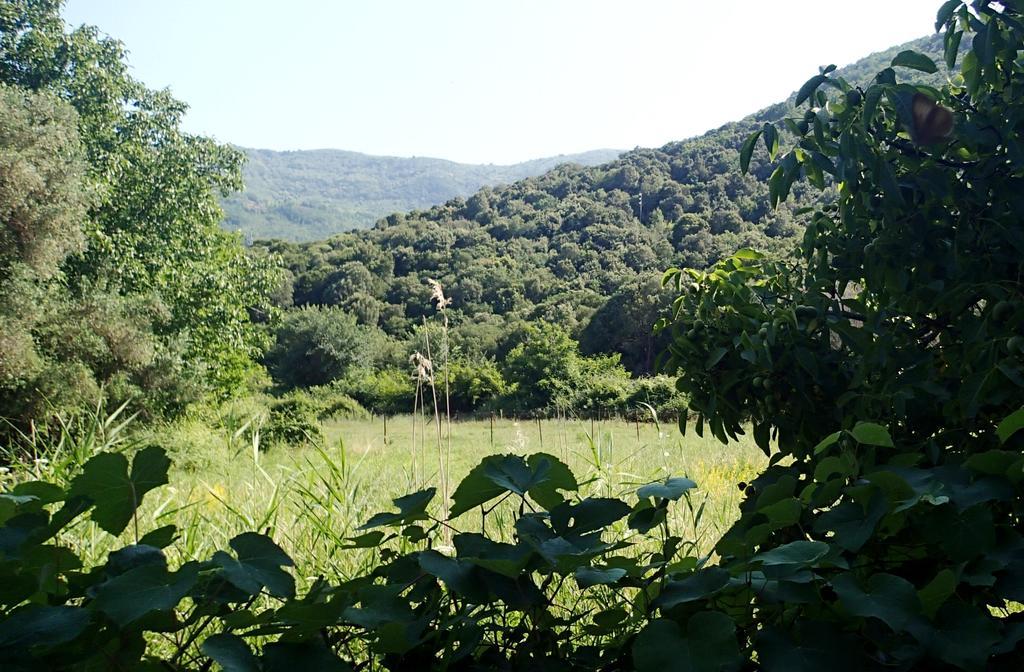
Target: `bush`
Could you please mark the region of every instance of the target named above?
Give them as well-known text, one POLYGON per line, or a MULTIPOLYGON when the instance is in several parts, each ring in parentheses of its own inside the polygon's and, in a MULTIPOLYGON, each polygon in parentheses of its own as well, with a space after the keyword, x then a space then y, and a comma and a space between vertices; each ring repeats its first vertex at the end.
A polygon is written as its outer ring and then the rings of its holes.
POLYGON ((661 375, 655 377, 635 379, 632 383, 625 403, 628 417, 643 420, 653 420, 649 407, 654 409, 658 421, 673 421, 679 418, 681 414, 686 412, 687 399, 678 391, 675 379, 669 376, 661 375))
POLYGON ((347 393, 365 408, 374 413, 384 415, 393 415, 412 412, 415 392, 414 382, 408 373, 397 369, 384 369, 370 373, 366 373, 352 380, 346 381, 342 387, 347 393))
POLYGON ((319 442, 322 438, 318 415, 320 408, 306 393, 293 393, 270 403, 265 421, 261 427, 261 448, 277 444, 296 445, 319 442))
POLYGON ((334 385, 311 388, 308 392, 312 402, 317 409, 317 416, 320 420, 335 419, 364 419, 370 417, 370 413, 356 400, 344 392, 342 385, 334 384, 334 385))

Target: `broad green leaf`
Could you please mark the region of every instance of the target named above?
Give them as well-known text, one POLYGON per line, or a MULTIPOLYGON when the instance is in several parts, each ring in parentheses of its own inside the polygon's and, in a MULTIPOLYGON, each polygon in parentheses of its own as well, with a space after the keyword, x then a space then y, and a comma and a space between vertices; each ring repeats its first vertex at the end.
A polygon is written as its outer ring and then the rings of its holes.
POLYGON ((739 653, 735 632, 735 625, 731 618, 720 612, 703 611, 695 614, 688 620, 685 635, 677 622, 665 619, 656 619, 647 624, 637 636, 632 649, 634 666, 637 672, 719 672, 738 669, 742 660, 739 653))
POLYGON ((829 552, 829 545, 824 542, 800 540, 783 545, 758 554, 752 558, 752 562, 759 562, 765 566, 788 565, 809 565, 824 557, 829 552))
POLYGON ((167 562, 163 552, 159 548, 141 544, 131 545, 110 553, 106 565, 106 571, 109 576, 117 576, 137 567, 154 564, 167 568, 167 562))
POLYGON ((963 35, 963 31, 959 30, 955 30, 944 34, 944 58, 948 69, 952 71, 955 67, 963 35))
POLYGON ((213 557, 213 561, 222 568, 224 578, 241 590, 251 595, 258 595, 264 587, 273 597, 290 598, 295 596, 294 578, 282 568, 293 566, 293 561, 280 547, 269 538, 263 535, 249 532, 237 536, 228 543, 237 555, 237 559, 222 551, 217 551, 213 557))
POLYGON ((203 654, 211 658, 223 668, 224 672, 260 672, 260 664, 246 643, 239 636, 229 633, 219 633, 207 638, 200 647, 203 654))
POLYGON ((387 533, 378 530, 346 538, 347 544, 341 548, 347 549, 366 548, 374 548, 380 545, 387 533))
POLYGON ((741 170, 745 175, 749 170, 749 166, 751 158, 757 142, 762 133, 761 129, 751 134, 744 142, 741 148, 740 155, 740 162, 741 170))
POLYGON ((679 499, 688 491, 697 487, 696 483, 690 479, 681 477, 671 477, 662 482, 656 482, 640 487, 637 491, 637 496, 641 498, 660 498, 674 501, 679 499))
POLYGON ((851 572, 835 577, 832 581, 833 587, 843 604, 850 613, 864 618, 873 617, 885 622, 894 632, 902 632, 913 619, 923 614, 923 607, 913 584, 903 578, 883 573, 874 574, 868 581, 867 588, 861 589, 856 578, 851 572))
POLYGON ((921 602, 924 613, 929 619, 933 618, 940 607, 954 594, 957 583, 956 576, 951 569, 946 568, 939 571, 935 578, 924 587, 918 591, 918 596, 921 602))
POLYGON ((531 549, 521 544, 515 545, 493 541, 478 533, 463 533, 455 536, 453 540, 459 560, 465 560, 483 568, 511 578, 517 578, 533 555, 531 549))
POLYGON ((1022 407, 1005 418, 1000 422, 997 428, 997 435, 1001 443, 1005 443, 1015 433, 1024 427, 1024 407, 1022 407))
POLYGON ((351 667, 340 659, 323 644, 317 641, 299 643, 291 642, 276 642, 268 644, 263 648, 262 663, 262 672, 351 672, 351 667))
POLYGON ((478 567, 470 562, 445 556, 432 549, 418 553, 418 564, 425 572, 439 579, 454 593, 460 595, 478 603, 484 602, 488 594, 481 582, 478 567))
POLYGON ((64 488, 54 484, 42 481, 28 481, 17 484, 11 491, 10 495, 17 497, 22 497, 26 496, 35 498, 41 504, 50 504, 62 501, 67 497, 64 488))
POLYGON ((922 53, 911 50, 904 50, 897 55, 891 62, 891 66, 896 67, 904 67, 924 72, 930 74, 937 72, 938 68, 932 59, 922 53))
POLYGON ((836 444, 843 434, 844 433, 840 430, 828 436, 816 445, 813 452, 816 456, 821 453, 833 445, 836 444))
POLYGON ((796 624, 801 638, 795 640, 786 632, 770 624, 758 633, 754 647, 758 657, 759 668, 765 672, 820 672, 825 669, 831 672, 861 672, 865 667, 862 653, 850 643, 849 639, 837 625, 822 622, 807 621, 796 624))
POLYGON ((428 518, 425 513, 427 506, 436 494, 436 488, 431 487, 426 489, 407 495, 392 500, 395 506, 399 509, 398 513, 389 512, 379 513, 373 516, 364 524, 357 529, 361 530, 384 526, 403 525, 428 518))
POLYGON ((959 669, 974 670, 984 670, 992 647, 999 643, 1000 635, 995 621, 987 611, 986 607, 973 607, 958 600, 949 600, 940 608, 936 618, 936 629, 930 632, 926 644, 932 656, 959 669))
POLYGON ((119 453, 102 453, 93 457, 84 465, 82 473, 72 481, 69 496, 84 496, 94 503, 92 518, 101 528, 113 535, 119 535, 129 523, 146 493, 167 482, 167 474, 170 462, 162 448, 150 447, 137 453, 132 461, 130 474, 127 457, 119 453))
POLYGON ((602 529, 627 516, 633 510, 630 506, 620 500, 612 498, 587 498, 577 503, 566 502, 551 510, 551 524, 556 533, 560 535, 580 535, 602 529))
POLYGON ((961 5, 963 0, 946 0, 937 12, 936 16, 935 27, 936 32, 940 31, 952 17, 954 13, 961 5))
POLYGON ((169 572, 164 566, 157 564, 147 564, 128 571, 100 585, 97 589, 95 598, 88 606, 105 614, 122 627, 154 611, 165 611, 174 609, 196 583, 199 571, 198 564, 189 562, 176 572, 169 572))
POLYGON ((469 510, 481 505, 510 491, 506 483, 524 492, 532 485, 538 485, 538 483, 530 483, 531 468, 522 457, 514 455, 493 455, 484 458, 459 484, 452 496, 453 504, 449 513, 450 517, 454 518, 469 510), (520 478, 528 488, 523 488, 514 482, 520 478))
POLYGON ((693 574, 682 579, 667 582, 654 602, 655 606, 661 609, 669 609, 677 605, 704 599, 716 593, 729 584, 730 576, 728 571, 719 567, 710 567, 698 571, 693 574))
POLYGON ((603 567, 578 567, 574 573, 574 577, 581 590, 596 585, 602 585, 613 584, 623 577, 627 574, 626 570, 621 568, 603 567))
POLYGON ((531 498, 549 511, 564 501, 564 497, 558 493, 558 489, 571 492, 577 490, 579 486, 570 468, 555 456, 544 453, 536 453, 527 456, 527 464, 536 473, 543 473, 544 477, 529 488, 528 493, 531 498))
POLYGON ((89 625, 90 615, 86 609, 68 606, 25 605, 7 614, 0 621, 0 649, 14 649, 23 651, 40 644, 54 646, 68 642, 77 637, 89 625))
POLYGON ((861 444, 885 447, 894 447, 893 442, 888 430, 883 426, 875 423, 865 422, 858 422, 850 432, 850 435, 861 444))
POLYGON ((139 538, 139 544, 162 549, 171 545, 177 537, 177 527, 172 524, 155 529, 139 538))

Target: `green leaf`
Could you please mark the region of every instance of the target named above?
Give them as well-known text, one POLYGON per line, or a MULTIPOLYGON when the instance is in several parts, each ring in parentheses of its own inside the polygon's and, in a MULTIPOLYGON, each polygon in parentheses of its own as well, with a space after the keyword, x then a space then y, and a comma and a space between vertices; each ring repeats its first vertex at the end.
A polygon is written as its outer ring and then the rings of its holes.
POLYGON ((621 568, 579 567, 574 571, 574 577, 581 590, 596 585, 606 585, 615 583, 627 574, 626 570, 621 568))
POLYGON ((701 600, 715 594, 729 583, 730 575, 725 569, 718 567, 710 567, 699 571, 680 580, 667 582, 653 604, 660 609, 669 609, 680 604, 701 600))
POLYGON ((224 672, 260 672, 260 667, 257 659, 244 641, 236 635, 229 633, 219 633, 207 638, 200 647, 202 653, 211 658, 223 668, 224 672))
POLYGON ((476 603, 481 603, 485 601, 488 593, 480 581, 479 570, 476 565, 466 561, 447 557, 433 550, 428 550, 418 553, 418 562, 422 570, 441 580, 454 593, 467 598, 476 603))
POLYGON ((533 554, 531 549, 522 544, 516 545, 493 541, 477 533, 465 533, 454 536, 454 543, 459 559, 468 561, 478 566, 511 578, 517 578, 525 567, 533 554))
POLYGON ((883 573, 874 574, 868 581, 867 589, 861 589, 855 576, 849 572, 834 578, 832 582, 833 587, 843 604, 850 613, 863 618, 874 617, 884 622, 896 633, 903 631, 913 619, 923 613, 923 607, 913 584, 903 578, 883 573))
POLYGON ((1005 418, 1000 422, 997 428, 997 435, 1001 443, 1005 443, 1012 435, 1022 428, 1024 428, 1024 407, 1022 407, 1005 418))
POLYGON ((395 506, 399 509, 398 513, 389 512, 379 513, 373 516, 364 524, 357 529, 361 530, 384 526, 404 525, 427 518, 425 512, 428 505, 436 493, 436 488, 432 487, 392 500, 395 506))
POLYGON ((92 518, 101 528, 113 535, 119 535, 128 525, 146 493, 167 482, 167 474, 170 462, 162 448, 150 447, 136 453, 129 474, 127 457, 119 453, 102 453, 93 457, 84 465, 82 473, 72 481, 69 496, 85 496, 94 503, 92 518))
POLYGON ((167 611, 176 607, 198 580, 198 563, 187 563, 177 572, 169 572, 164 566, 157 564, 145 564, 107 581, 97 588, 95 599, 90 603, 90 607, 104 613, 122 627, 154 611, 167 611))
POLYGON ((962 0, 946 0, 937 12, 936 16, 935 27, 936 32, 940 31, 948 22, 952 17, 956 9, 958 9, 962 3, 962 0))
POLYGON ((816 75, 807 81, 798 91, 794 106, 799 107, 802 103, 813 95, 817 90, 828 79, 823 75, 816 75))
POLYGON ((779 143, 778 132, 774 125, 770 123, 765 123, 762 127, 764 144, 767 150, 770 161, 774 161, 777 155, 779 147, 779 143))
POLYGON ((825 556, 829 550, 829 545, 824 542, 800 540, 777 547, 756 555, 752 558, 752 562, 759 562, 765 566, 790 565, 810 565, 825 556))
POLYGON ((507 481, 515 478, 514 474, 526 475, 532 472, 523 457, 512 455, 492 455, 484 458, 459 484, 452 496, 453 504, 449 514, 452 519, 465 512, 502 495, 509 491, 505 486, 496 482, 494 476, 503 477, 507 481))
POLYGON ((677 500, 688 491, 697 487, 697 484, 691 479, 680 477, 671 477, 662 482, 656 482, 640 487, 637 491, 637 496, 641 498, 659 498, 673 501, 677 500))
POLYGON ((745 175, 749 170, 749 166, 751 158, 757 142, 763 131, 759 130, 749 135, 742 145, 740 153, 740 162, 741 170, 745 175))
POLYGON ((386 535, 385 532, 377 530, 378 531, 369 532, 364 534, 346 538, 349 543, 342 547, 346 549, 367 548, 375 548, 381 543, 386 535))
POLYGON ((282 598, 292 598, 295 594, 294 578, 282 568, 293 566, 293 561, 281 548, 268 537, 260 534, 248 532, 237 536, 228 543, 236 553, 237 559, 222 551, 217 551, 213 557, 213 561, 222 568, 224 578, 241 590, 255 597, 265 587, 272 596, 282 598))
POLYGON ((952 570, 947 568, 938 572, 935 578, 927 585, 917 592, 924 612, 929 619, 933 619, 939 608, 954 594, 957 583, 956 576, 952 570))
POLYGON ((718 346, 708 354, 705 363, 705 370, 710 370, 717 365, 728 351, 725 347, 718 346))
POLYGON ((0 649, 13 649, 24 651, 30 647, 42 644, 53 646, 68 642, 79 636, 89 623, 91 617, 88 611, 79 607, 59 606, 26 605, 7 614, 0 621, 0 649))
POLYGON ((850 432, 850 435, 861 444, 894 448, 893 442, 888 430, 883 426, 875 423, 865 422, 858 422, 850 432))
POLYGON ((110 553, 106 565, 106 571, 109 576, 117 576, 137 567, 153 564, 166 568, 167 564, 165 555, 160 549, 147 545, 131 545, 110 553))
POLYGON ((537 453, 527 456, 527 463, 535 473, 543 473, 544 478, 537 482, 528 489, 529 496, 548 511, 565 501, 563 496, 559 494, 557 490, 572 491, 578 490, 579 486, 575 477, 570 468, 555 456, 545 453, 537 453))
POLYGON ((632 648, 634 665, 637 672, 718 672, 738 669, 742 660, 739 653, 735 632, 735 625, 731 618, 720 612, 703 611, 695 614, 688 620, 685 636, 677 622, 665 619, 656 619, 647 624, 637 636, 632 648))
POLYGON ((580 535, 602 529, 623 518, 630 514, 632 508, 620 500, 612 498, 587 498, 576 504, 567 502, 553 509, 550 516, 552 528, 558 535, 580 535))
POLYGON ((172 544, 176 538, 177 534, 177 526, 171 524, 153 530, 139 539, 139 545, 146 545, 162 549, 166 548, 172 544))
POLYGON ((813 452, 816 456, 821 453, 836 443, 843 434, 842 429, 828 436, 816 445, 813 452))
POLYGON ((930 74, 936 73, 938 69, 936 65, 932 59, 922 53, 911 50, 906 50, 899 53, 891 62, 891 66, 896 67, 904 67, 924 72, 930 74))
POLYGON ((263 650, 263 672, 351 672, 351 667, 339 658, 323 644, 317 641, 299 643, 287 642, 276 642, 266 645, 263 650))
POLYGON ((995 621, 989 614, 962 602, 954 600, 943 605, 937 614, 935 630, 930 632, 930 636, 927 640, 927 647, 933 657, 961 669, 972 670, 984 670, 992 647, 999 643, 1000 637, 995 621))

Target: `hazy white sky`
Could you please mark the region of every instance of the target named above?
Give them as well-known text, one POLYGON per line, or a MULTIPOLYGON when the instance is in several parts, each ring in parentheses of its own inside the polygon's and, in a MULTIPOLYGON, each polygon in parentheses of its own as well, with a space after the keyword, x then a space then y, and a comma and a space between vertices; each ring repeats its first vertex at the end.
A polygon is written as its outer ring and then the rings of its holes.
POLYGON ((335 148, 400 156, 432 156, 467 162, 504 163, 604 147, 657 146, 701 133, 785 98, 822 65, 849 63, 864 55, 931 33, 939 0, 538 0, 68 0, 65 16, 70 24, 90 23, 126 44, 136 76, 153 88, 168 87, 191 106, 185 128, 243 146, 277 149, 335 148))

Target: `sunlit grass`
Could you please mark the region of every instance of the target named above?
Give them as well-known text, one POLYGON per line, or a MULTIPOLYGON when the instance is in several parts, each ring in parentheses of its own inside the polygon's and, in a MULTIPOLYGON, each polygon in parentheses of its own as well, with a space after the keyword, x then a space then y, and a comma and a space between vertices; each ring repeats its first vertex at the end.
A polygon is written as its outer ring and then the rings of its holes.
MULTIPOLYGON (((174 463, 169 484, 149 495, 139 515, 140 534, 173 523, 180 535, 171 552, 173 563, 207 558, 244 530, 268 532, 295 560, 300 587, 319 575, 344 579, 366 570, 376 559, 376 549, 345 549, 358 527, 376 512, 391 509, 391 499, 439 483, 436 426, 418 424, 413 445, 413 416, 389 417, 385 442, 383 419, 331 421, 325 424, 323 444, 300 447, 274 446, 262 451, 254 442, 196 420, 145 432, 138 438, 170 446, 174 463)), ((487 454, 548 452, 568 464, 582 485, 581 495, 620 497, 630 502, 637 486, 671 475, 688 477, 699 483, 688 502, 679 502, 673 509, 669 527, 705 554, 738 514, 739 482, 753 478, 766 461, 751 439, 724 446, 710 437, 681 436, 676 426, 611 420, 598 422, 575 420, 518 421, 496 418, 452 423, 451 484, 455 485, 487 454)), ((109 551, 134 540, 133 526, 117 541, 85 521, 68 530, 64 541, 76 547, 89 563, 103 563, 109 551)), ((514 511, 505 505, 488 514, 486 523, 489 534, 510 538, 514 511)), ((480 530, 481 521, 478 513, 468 512, 451 523, 459 530, 480 530)), ((431 510, 439 515, 441 507, 436 499, 431 510)), ((623 520, 621 534, 628 534, 623 520)))

